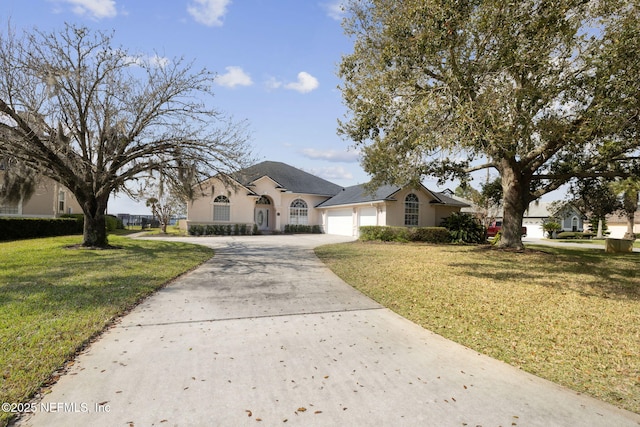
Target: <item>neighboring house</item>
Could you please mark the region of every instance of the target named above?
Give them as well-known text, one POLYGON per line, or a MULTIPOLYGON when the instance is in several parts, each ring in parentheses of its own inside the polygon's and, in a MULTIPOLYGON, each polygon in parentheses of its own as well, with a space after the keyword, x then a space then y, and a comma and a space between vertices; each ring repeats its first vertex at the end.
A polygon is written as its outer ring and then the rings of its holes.
MULTIPOLYGON (((82 213, 82 210, 74 195, 67 188, 48 178, 43 178, 32 197, 26 201, 21 201, 15 204, 0 204, 0 216, 46 217, 58 217, 63 214, 82 213)), ((2 179, 2 172, 0 172, 0 182, 2 179)))
MULTIPOLYGON (((583 231, 586 218, 579 210, 569 203, 563 204, 560 208, 556 208, 557 203, 549 202, 532 202, 523 217, 523 226, 527 228, 527 237, 536 238, 543 238, 547 237, 542 227, 544 223, 554 220, 561 225, 563 231, 583 231)), ((502 221, 502 214, 495 219, 502 221)))
MULTIPOLYGON (((608 237, 612 238, 616 238, 620 239, 623 238, 627 230, 627 219, 624 214, 616 213, 617 214, 607 215, 606 220, 607 232, 609 232, 608 237)), ((633 230, 636 235, 640 234, 640 209, 635 214, 634 222, 634 226, 633 230)), ((597 229, 597 224, 593 224, 592 227, 594 229, 594 233, 597 229)))
POLYGON ((489 221, 496 218, 498 215, 502 215, 502 211, 500 206, 493 206, 486 208, 477 205, 472 201, 455 195, 453 191, 449 189, 445 189, 442 194, 460 202, 465 204, 466 206, 461 209, 460 212, 469 214, 475 217, 484 225, 488 225, 489 221))
POLYGON ((187 221, 183 223, 185 227, 196 224, 239 224, 256 225, 260 231, 283 231, 286 224, 320 225, 325 233, 352 236, 358 236, 358 226, 367 225, 419 226, 438 226, 442 219, 466 205, 439 193, 434 193, 422 186, 415 189, 385 186, 378 189, 375 194, 366 193, 363 185, 344 188, 284 163, 266 161, 244 169, 225 180, 219 176, 210 178, 199 185, 203 196, 188 204, 187 221))

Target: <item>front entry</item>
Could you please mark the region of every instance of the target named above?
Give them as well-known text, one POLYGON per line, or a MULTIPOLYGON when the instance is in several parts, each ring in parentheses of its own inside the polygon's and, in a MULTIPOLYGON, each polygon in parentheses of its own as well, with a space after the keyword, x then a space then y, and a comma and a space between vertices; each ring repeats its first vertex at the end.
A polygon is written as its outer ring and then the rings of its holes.
POLYGON ((265 196, 261 196, 256 202, 254 214, 255 225, 256 224, 259 231, 265 231, 270 230, 270 212, 271 202, 269 198, 265 196))
POLYGON ((259 231, 264 231, 269 229, 269 209, 262 207, 256 207, 255 212, 255 222, 257 225, 259 231))

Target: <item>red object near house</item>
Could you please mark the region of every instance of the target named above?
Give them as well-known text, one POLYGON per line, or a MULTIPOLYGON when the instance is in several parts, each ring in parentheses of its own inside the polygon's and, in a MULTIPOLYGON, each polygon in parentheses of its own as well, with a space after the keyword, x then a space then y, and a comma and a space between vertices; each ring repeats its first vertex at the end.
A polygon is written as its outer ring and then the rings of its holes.
MULTIPOLYGON (((502 222, 500 221, 493 221, 489 226, 487 229, 487 237, 495 237, 496 234, 500 231, 501 231, 502 226, 502 222)), ((526 227, 522 227, 522 231, 521 232, 522 236, 526 236, 527 232, 527 228, 526 227)))

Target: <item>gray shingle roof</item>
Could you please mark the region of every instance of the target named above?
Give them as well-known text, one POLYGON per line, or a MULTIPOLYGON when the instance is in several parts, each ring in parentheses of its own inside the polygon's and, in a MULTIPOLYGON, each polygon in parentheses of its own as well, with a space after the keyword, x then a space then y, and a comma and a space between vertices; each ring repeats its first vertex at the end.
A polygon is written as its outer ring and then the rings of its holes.
MULTIPOLYGON (((317 207, 329 207, 362 203, 377 201, 395 201, 394 194, 401 190, 403 187, 387 185, 377 188, 374 193, 368 192, 365 188, 365 184, 361 184, 345 188, 333 197, 324 202, 320 203, 317 207)), ((436 193, 424 188, 425 190, 436 198, 430 203, 464 207, 469 205, 440 193, 436 193)))
POLYGON ((375 193, 372 194, 366 191, 364 184, 360 184, 343 189, 330 199, 318 205, 318 207, 328 207, 341 205, 361 203, 386 200, 396 200, 392 197, 400 188, 396 186, 383 186, 378 188, 375 193))
POLYGON ((241 184, 246 187, 251 188, 254 182, 260 178, 266 176, 278 183, 283 191, 290 191, 296 193, 332 196, 342 190, 342 187, 321 178, 281 162, 265 161, 236 172, 232 177, 241 184))
MULTIPOLYGON (((245 187, 251 189, 256 180, 266 176, 276 182, 282 190, 296 193, 321 195, 331 197, 316 207, 328 207, 364 203, 376 201, 395 200, 394 195, 403 187, 389 185, 381 186, 371 193, 365 189, 365 183, 345 188, 304 171, 281 162, 265 161, 239 171, 231 177, 245 187)), ((431 194, 436 198, 430 203, 456 206, 468 206, 467 204, 454 199, 442 193, 436 193, 424 188, 426 192, 431 194)))

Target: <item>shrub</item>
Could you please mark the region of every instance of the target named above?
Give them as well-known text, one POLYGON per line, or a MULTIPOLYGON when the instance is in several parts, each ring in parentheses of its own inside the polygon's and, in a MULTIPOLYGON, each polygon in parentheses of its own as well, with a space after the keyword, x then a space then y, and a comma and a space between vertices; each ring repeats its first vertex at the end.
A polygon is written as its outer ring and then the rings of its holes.
POLYGON ((450 242, 450 237, 449 232, 446 228, 440 227, 421 227, 415 228, 383 226, 362 226, 360 229, 360 240, 365 241, 391 241, 400 242, 415 241, 431 243, 446 243, 450 242))
POLYGON ((411 228, 410 239, 411 241, 415 241, 433 243, 449 243, 451 240, 451 236, 449 232, 446 228, 442 227, 421 227, 417 228, 411 228))
POLYGON ((45 237, 78 234, 83 234, 83 217, 78 218, 0 218, 0 240, 15 240, 29 238, 45 237))
POLYGON ((286 224, 284 228, 284 233, 314 233, 318 234, 322 232, 319 225, 314 225, 290 224, 286 224))
POLYGON ((111 215, 106 215, 105 218, 107 231, 114 231, 118 229, 124 229, 124 225, 121 219, 115 216, 111 215))
POLYGON ((205 228, 201 225, 190 225, 188 231, 189 235, 198 236, 203 235, 205 232, 205 228))
POLYGON ((557 234, 557 238, 560 239, 582 239, 584 234, 585 233, 579 232, 562 232, 557 234))
MULTIPOLYGON (((197 236, 204 235, 209 236, 216 235, 214 236, 231 235, 251 235, 252 229, 246 224, 210 224, 206 225, 189 225, 188 234, 197 236)), ((254 234, 257 234, 257 226, 254 225, 254 234)))
POLYGON ((409 241, 409 233, 408 228, 404 227, 378 226, 362 226, 360 229, 360 240, 367 241, 371 240, 390 241, 409 241))
MULTIPOLYGON (((121 219, 115 216, 111 215, 105 215, 105 219, 106 231, 109 232, 115 231, 117 229, 124 229, 124 225, 121 219)), ((66 214, 60 215, 60 218, 72 218, 78 220, 82 222, 84 221, 84 214, 78 213, 80 214, 66 214)))
POLYGON ((547 233, 548 238, 553 238, 554 231, 555 232, 559 232, 562 228, 561 224, 557 222, 553 221, 547 221, 549 222, 545 222, 542 226, 543 230, 547 233))
POLYGON ((465 213, 454 212, 448 217, 442 220, 441 225, 449 231, 452 242, 461 243, 483 243, 486 239, 486 231, 483 225, 472 215, 465 213))

